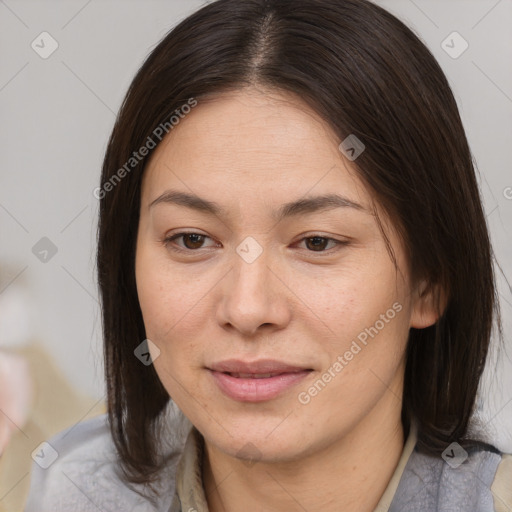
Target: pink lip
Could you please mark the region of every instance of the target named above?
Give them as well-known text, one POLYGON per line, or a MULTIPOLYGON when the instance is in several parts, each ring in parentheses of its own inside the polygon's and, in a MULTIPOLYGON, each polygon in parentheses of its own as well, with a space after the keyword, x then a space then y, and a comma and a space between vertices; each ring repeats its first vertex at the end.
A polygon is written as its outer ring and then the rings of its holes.
POLYGON ((306 377, 313 370, 272 360, 263 360, 252 362, 245 362, 238 360, 230 360, 213 364, 208 368, 216 383, 222 392, 234 400, 245 402, 260 402, 274 398, 306 377), (278 373, 279 375, 263 378, 245 378, 229 375, 229 373, 258 375, 272 373, 278 373))

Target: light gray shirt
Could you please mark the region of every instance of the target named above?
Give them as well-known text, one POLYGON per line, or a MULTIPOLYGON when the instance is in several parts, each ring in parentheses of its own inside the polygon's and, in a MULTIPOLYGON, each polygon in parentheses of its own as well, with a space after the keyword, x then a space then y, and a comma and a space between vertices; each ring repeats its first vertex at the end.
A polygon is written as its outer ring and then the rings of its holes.
MULTIPOLYGON (((187 512, 209 512, 201 480, 201 466, 204 441, 201 435, 172 403, 168 410, 162 451, 170 458, 157 485, 158 494, 153 503, 142 485, 127 484, 119 474, 119 462, 111 436, 106 414, 80 423, 50 439, 41 456, 33 465, 30 491, 25 512, 187 512)), ((413 423, 397 468, 374 512, 499 512, 512 510, 512 455, 486 450, 471 451, 459 466, 450 459, 425 455, 416 451, 416 427, 413 423)), ((450 453, 453 459, 461 454, 456 452, 450 453)))

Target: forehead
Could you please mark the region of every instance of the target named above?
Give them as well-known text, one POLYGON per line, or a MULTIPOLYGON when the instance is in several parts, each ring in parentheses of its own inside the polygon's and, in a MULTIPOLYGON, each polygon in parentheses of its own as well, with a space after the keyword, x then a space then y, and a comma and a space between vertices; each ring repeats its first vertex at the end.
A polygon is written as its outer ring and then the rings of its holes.
POLYGON ((358 176, 354 164, 346 159, 338 148, 340 141, 328 124, 297 96, 282 92, 257 90, 252 88, 224 94, 204 100, 198 100, 198 105, 175 126, 153 152, 146 168, 143 183, 143 196, 147 202, 154 200, 155 196, 171 186, 206 197, 214 195, 220 202, 233 200, 233 194, 241 194, 238 200, 253 200, 255 195, 270 201, 274 196, 281 204, 285 195, 289 199, 306 195, 338 192, 369 208, 370 195, 358 176))

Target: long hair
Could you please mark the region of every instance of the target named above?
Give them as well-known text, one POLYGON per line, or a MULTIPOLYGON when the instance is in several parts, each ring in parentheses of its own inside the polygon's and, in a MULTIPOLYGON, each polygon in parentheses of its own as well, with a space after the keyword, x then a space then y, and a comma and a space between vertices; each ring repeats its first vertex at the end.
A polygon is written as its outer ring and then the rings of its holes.
MULTIPOLYGON (((133 351, 146 337, 136 290, 134 262, 140 205, 141 181, 149 156, 132 156, 150 140, 159 126, 169 127, 169 119, 193 99, 201 109, 201 98, 256 85, 292 93, 304 100, 329 124, 342 141, 352 133, 367 147, 354 163, 359 176, 393 221, 406 250, 413 280, 423 278, 446 292, 448 300, 436 324, 424 329, 409 329, 401 420, 407 432, 413 416, 418 422, 418 450, 439 455, 451 441, 468 442, 468 428, 491 337, 494 317, 502 334, 490 241, 470 150, 451 88, 435 58, 415 34, 388 11, 366 0, 219 0, 206 5, 173 28, 150 53, 130 85, 110 137, 103 164, 99 195, 100 203, 97 262, 103 324, 105 367, 110 429, 128 480, 150 484, 161 466, 157 444, 159 421, 170 399, 152 365, 142 366, 133 351)), ((396 263, 384 231, 388 249, 396 263)))

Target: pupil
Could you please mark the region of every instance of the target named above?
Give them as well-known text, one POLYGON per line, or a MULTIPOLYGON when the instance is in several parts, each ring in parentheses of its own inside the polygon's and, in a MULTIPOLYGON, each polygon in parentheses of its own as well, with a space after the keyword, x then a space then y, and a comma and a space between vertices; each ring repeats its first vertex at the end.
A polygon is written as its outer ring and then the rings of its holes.
MULTIPOLYGON (((200 246, 202 242, 202 235, 196 234, 190 234, 185 237, 185 240, 191 242, 191 243, 193 247, 191 248, 197 248, 196 245, 198 244, 200 246), (193 238, 196 237, 198 238, 193 238)), ((187 244, 186 244, 187 246, 189 245, 187 244)))
POLYGON ((324 249, 325 247, 326 239, 322 237, 311 237, 309 240, 314 242, 312 246, 312 247, 316 249, 313 250, 319 249, 324 249), (318 246, 318 242, 320 243, 318 246))

